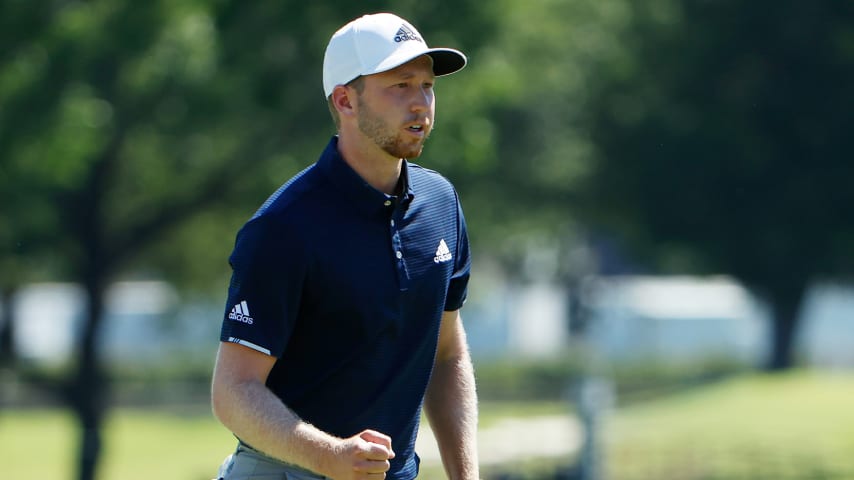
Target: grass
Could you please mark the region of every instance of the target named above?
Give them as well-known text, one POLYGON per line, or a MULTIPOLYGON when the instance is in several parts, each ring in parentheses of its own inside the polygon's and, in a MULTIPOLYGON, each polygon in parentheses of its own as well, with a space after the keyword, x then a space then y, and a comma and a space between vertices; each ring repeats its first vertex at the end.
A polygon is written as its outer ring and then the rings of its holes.
MULTIPOLYGON (((749 375, 676 394, 662 399, 618 409, 607 420, 606 464, 610 480, 666 479, 671 480, 847 479, 854 477, 854 375, 800 372, 769 376, 749 375)), ((99 478, 129 480, 157 479, 206 480, 212 478, 220 462, 234 448, 234 438, 203 408, 193 415, 134 409, 112 410, 105 431, 105 447, 99 478)), ((73 478, 77 431, 74 419, 62 410, 0 410, 0 450, 2 457, 0 477, 18 480, 73 478)), ((568 412, 569 407, 559 403, 483 403, 481 411, 481 425, 486 427, 506 416, 549 415, 568 412)), ((424 473, 423 478, 441 478, 440 472, 424 473)), ((566 459, 555 459, 555 466, 566 459)))
MULTIPOLYGON (((196 413, 183 414, 137 409, 118 409, 111 412, 106 425, 104 447, 100 475, 101 479, 144 480, 155 478, 165 480, 211 480, 224 457, 232 451, 235 445, 234 437, 203 408, 196 413)), ((48 409, 0 410, 0 451, 3 456, 1 477, 15 480, 72 478, 76 459, 77 427, 74 418, 65 411, 48 409)), ((562 409, 561 405, 553 403, 504 403, 500 404, 485 404, 482 409, 483 425, 491 425, 498 418, 508 415, 518 416, 556 413, 562 409)))
MULTIPOLYGON (((214 477, 219 464, 235 445, 234 438, 209 415, 199 413, 184 415, 138 410, 121 409, 112 412, 106 426, 104 448, 99 478, 106 479, 140 480, 153 478, 164 479, 209 480, 214 477)), ((3 453, 3 478, 20 480, 33 479, 71 479, 75 470, 77 439, 77 427, 73 417, 61 410, 16 410, 12 411, 0 411, 0 449, 3 453)))
POLYGON ((607 445, 607 467, 612 480, 664 478, 677 480, 798 479, 831 479, 854 478, 854 386, 854 376, 801 371, 767 376, 751 375, 675 395, 663 400, 619 410, 611 419, 607 445))

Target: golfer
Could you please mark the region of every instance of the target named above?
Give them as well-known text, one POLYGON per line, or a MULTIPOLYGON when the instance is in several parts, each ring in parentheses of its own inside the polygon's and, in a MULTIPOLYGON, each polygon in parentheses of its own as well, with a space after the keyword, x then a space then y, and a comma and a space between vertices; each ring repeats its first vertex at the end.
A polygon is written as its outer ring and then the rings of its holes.
POLYGON ((424 37, 408 22, 387 12, 359 17, 338 30, 329 41, 323 64, 323 87, 337 130, 316 162, 284 184, 239 231, 230 261, 233 270, 212 383, 212 402, 215 415, 239 439, 236 451, 219 467, 221 479, 413 479, 420 469, 415 443, 423 407, 439 446, 445 471, 450 479, 475 479, 479 477, 476 442, 477 404, 473 371, 459 310, 465 301, 471 263, 464 214, 453 186, 439 174, 409 161, 419 156, 435 122, 435 78, 463 69, 467 57, 452 48, 428 48, 424 37))

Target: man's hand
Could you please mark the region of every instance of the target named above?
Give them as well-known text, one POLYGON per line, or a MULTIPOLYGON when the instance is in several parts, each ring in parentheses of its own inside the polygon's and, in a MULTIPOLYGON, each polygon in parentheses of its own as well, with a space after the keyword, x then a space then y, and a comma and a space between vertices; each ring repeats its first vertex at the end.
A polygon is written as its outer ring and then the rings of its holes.
POLYGON ((395 457, 391 443, 391 438, 374 430, 365 430, 358 434, 343 440, 336 450, 336 459, 332 466, 331 478, 336 480, 383 479, 390 466, 389 460, 395 457))

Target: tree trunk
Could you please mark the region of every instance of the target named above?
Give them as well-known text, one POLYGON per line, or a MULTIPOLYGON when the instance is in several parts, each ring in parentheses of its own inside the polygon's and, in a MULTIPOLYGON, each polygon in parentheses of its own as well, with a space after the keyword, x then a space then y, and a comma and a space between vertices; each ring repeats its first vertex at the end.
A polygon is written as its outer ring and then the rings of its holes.
MULTIPOLYGON (((79 421, 81 436, 79 447, 78 480, 94 480, 102 447, 101 429, 106 409, 107 383, 99 358, 100 346, 98 340, 104 318, 104 296, 108 277, 115 267, 111 262, 111 252, 104 212, 107 192, 112 180, 126 130, 123 123, 116 119, 112 134, 100 154, 96 155, 94 163, 82 188, 68 200, 68 210, 73 214, 68 216, 68 229, 75 238, 82 252, 78 265, 87 300, 87 310, 84 327, 79 341, 77 355, 77 369, 71 379, 69 390, 69 402, 79 421)), ((114 72, 115 65, 108 65, 105 86, 97 87, 103 98, 110 99, 109 75, 114 72)))
POLYGON ((78 480, 94 480, 101 451, 102 443, 101 430, 106 409, 107 382, 98 357, 98 335, 103 318, 104 290, 101 279, 89 279, 86 285, 88 308, 86 319, 79 345, 77 369, 69 389, 69 402, 79 421, 81 434, 79 455, 78 480))
POLYGON ((794 364, 794 343, 800 318, 799 313, 806 289, 806 283, 802 282, 773 290, 769 297, 772 316, 772 323, 771 340, 769 356, 765 367, 767 371, 781 371, 791 368, 794 364))

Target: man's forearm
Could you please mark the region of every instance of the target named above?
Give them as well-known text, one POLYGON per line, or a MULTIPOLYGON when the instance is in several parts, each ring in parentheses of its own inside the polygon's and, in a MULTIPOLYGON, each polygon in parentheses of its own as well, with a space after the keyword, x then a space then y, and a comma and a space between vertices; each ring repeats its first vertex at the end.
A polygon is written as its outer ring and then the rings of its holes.
POLYGON ((295 464, 319 473, 326 474, 329 469, 329 457, 334 455, 336 439, 304 422, 275 396, 266 386, 257 382, 245 382, 227 387, 214 385, 213 399, 214 412, 221 422, 239 438, 261 452, 283 461, 295 464))
POLYGON ((466 350, 453 357, 437 360, 425 398, 425 411, 437 441, 446 472, 450 480, 475 480, 479 478, 477 447, 477 424, 478 418, 477 399, 473 366, 466 350))

